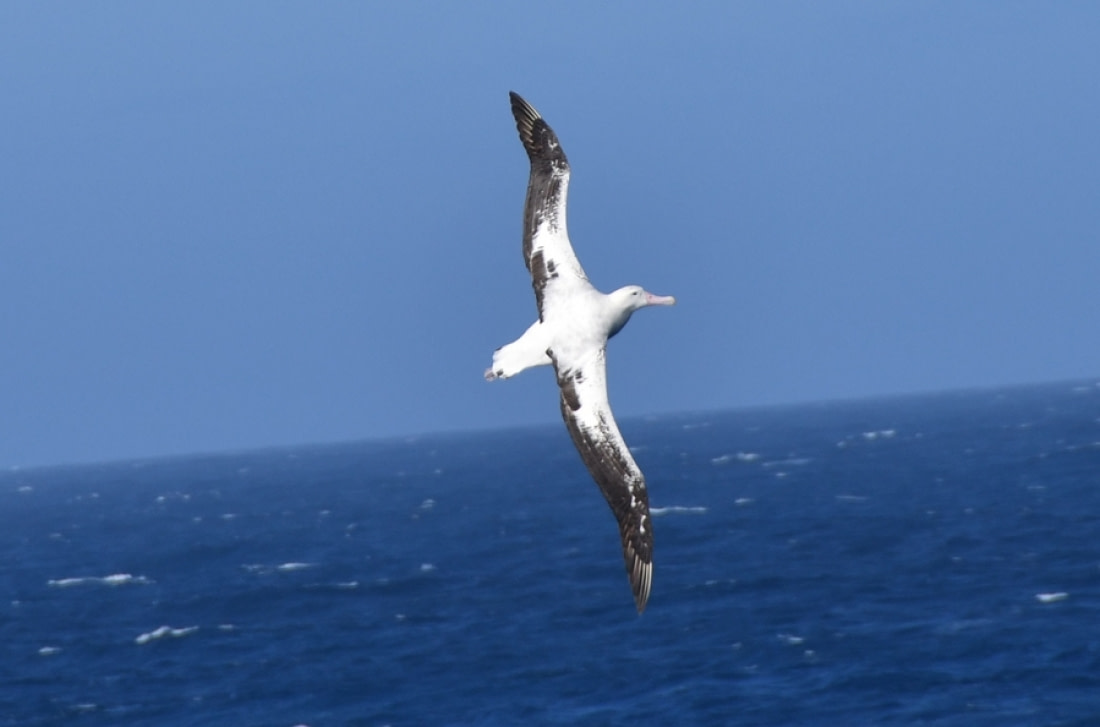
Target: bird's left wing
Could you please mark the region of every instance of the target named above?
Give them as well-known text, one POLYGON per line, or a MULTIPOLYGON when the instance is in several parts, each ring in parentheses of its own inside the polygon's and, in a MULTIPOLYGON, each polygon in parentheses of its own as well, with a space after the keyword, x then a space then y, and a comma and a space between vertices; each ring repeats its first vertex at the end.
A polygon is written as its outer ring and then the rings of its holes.
POLYGON ((627 572, 639 613, 645 609, 652 583, 653 534, 644 476, 634 460, 615 422, 608 401, 606 378, 605 350, 601 348, 578 365, 568 365, 551 355, 556 369, 561 393, 561 411, 573 441, 591 475, 599 487, 618 522, 627 572))

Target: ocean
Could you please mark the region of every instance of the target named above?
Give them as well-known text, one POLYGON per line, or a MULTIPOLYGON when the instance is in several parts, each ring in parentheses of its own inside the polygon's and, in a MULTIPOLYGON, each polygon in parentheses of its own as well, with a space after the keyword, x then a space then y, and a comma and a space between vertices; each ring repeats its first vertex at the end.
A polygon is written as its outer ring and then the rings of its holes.
POLYGON ((651 417, 622 421, 621 427, 648 479, 656 541, 653 595, 643 616, 634 610, 613 518, 561 426, 0 472, 0 725, 298 726, 372 725, 1100 725, 1100 382, 1089 381, 1007 389, 651 417))

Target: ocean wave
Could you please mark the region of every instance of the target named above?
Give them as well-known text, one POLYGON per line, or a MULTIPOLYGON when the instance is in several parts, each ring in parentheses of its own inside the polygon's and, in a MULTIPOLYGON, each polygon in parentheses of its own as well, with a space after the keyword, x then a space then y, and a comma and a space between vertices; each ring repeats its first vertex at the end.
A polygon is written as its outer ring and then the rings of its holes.
POLYGON ((655 507, 650 509, 650 514, 655 517, 663 516, 669 514, 705 514, 709 509, 704 506, 675 506, 655 507))
POLYGON ((198 626, 192 626, 180 628, 175 628, 165 625, 151 631, 141 634, 135 638, 135 643, 139 645, 143 645, 153 641, 168 637, 175 638, 180 638, 196 632, 199 628, 198 626))
POLYGON ((1070 595, 1066 592, 1052 592, 1048 593, 1042 593, 1036 594, 1035 598, 1041 603, 1046 604, 1059 602, 1067 599, 1070 595))
POLYGON ((287 572, 307 569, 315 566, 314 564, 305 562, 286 562, 275 567, 276 570, 283 572, 287 572))
POLYGON ((763 468, 786 467, 791 467, 804 466, 812 462, 812 458, 798 457, 771 461, 763 463, 763 468))
POLYGON ((759 453, 738 451, 735 455, 724 454, 717 457, 711 458, 711 463, 715 465, 724 465, 736 459, 738 462, 752 462, 760 459, 759 453))
MULTIPOLYGON (((843 439, 836 442, 836 447, 843 449, 860 439, 870 442, 882 439, 893 439, 897 434, 896 429, 883 429, 881 430, 869 430, 857 434, 848 435, 843 439)), ((913 436, 919 439, 922 435, 918 433, 913 436)))
POLYGON ((269 574, 273 572, 293 572, 317 567, 315 563, 292 561, 274 565, 260 563, 242 564, 241 567, 248 572, 259 574, 269 574))
POLYGON ((100 585, 117 586, 133 584, 149 584, 155 582, 143 576, 136 576, 126 573, 120 573, 101 577, 74 577, 48 580, 47 585, 51 587, 64 588, 85 585, 91 585, 96 584, 100 585))

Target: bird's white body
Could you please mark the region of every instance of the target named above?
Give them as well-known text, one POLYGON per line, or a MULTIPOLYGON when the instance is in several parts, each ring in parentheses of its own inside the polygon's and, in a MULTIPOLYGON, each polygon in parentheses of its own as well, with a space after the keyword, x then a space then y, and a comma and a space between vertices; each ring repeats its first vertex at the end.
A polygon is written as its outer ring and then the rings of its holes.
POLYGON ((635 310, 648 305, 667 304, 672 299, 653 296, 637 286, 628 286, 607 294, 601 293, 586 281, 580 281, 569 295, 548 296, 547 313, 542 320, 537 320, 517 339, 494 352, 492 365, 486 373, 487 379, 508 378, 530 368, 553 363, 548 351, 553 350, 560 361, 581 362, 589 355, 604 347, 607 340, 621 330, 635 310))

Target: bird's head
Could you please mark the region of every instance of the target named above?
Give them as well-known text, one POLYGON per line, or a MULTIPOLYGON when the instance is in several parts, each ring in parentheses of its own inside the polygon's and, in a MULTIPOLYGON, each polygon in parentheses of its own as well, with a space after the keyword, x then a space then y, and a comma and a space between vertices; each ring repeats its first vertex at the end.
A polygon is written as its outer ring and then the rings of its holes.
POLYGON ((626 286, 615 291, 612 296, 625 310, 632 312, 648 306, 663 305, 672 305, 676 303, 674 296, 659 296, 649 292, 640 286, 626 286))
POLYGON ((673 296, 658 296, 648 292, 640 286, 627 286, 617 290, 610 294, 609 298, 612 304, 612 318, 610 322, 608 338, 610 338, 620 331, 635 311, 645 307, 660 305, 672 305, 676 302, 673 296))

